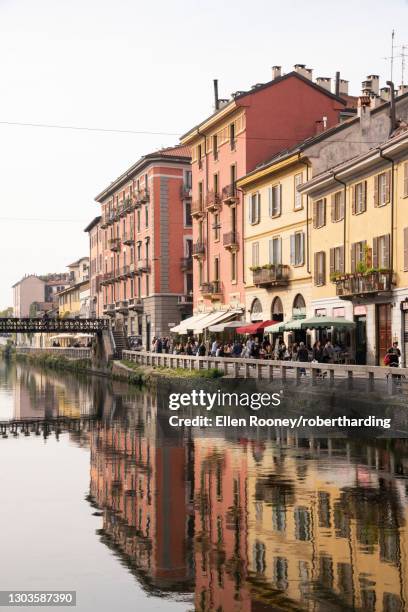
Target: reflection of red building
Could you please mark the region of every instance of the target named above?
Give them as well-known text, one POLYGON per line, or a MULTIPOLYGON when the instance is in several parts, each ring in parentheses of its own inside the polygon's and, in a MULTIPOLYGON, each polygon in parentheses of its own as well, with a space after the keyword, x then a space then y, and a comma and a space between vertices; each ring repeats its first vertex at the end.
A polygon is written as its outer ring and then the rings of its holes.
POLYGON ((91 495, 97 506, 103 510, 103 537, 106 543, 126 559, 126 563, 153 590, 189 590, 189 583, 192 572, 189 561, 187 496, 186 465, 188 449, 180 444, 168 445, 158 440, 156 416, 150 403, 150 396, 145 395, 139 399, 145 402, 142 412, 132 412, 126 418, 126 422, 100 423, 91 434, 91 495), (135 422, 129 422, 130 417, 134 418, 135 422))

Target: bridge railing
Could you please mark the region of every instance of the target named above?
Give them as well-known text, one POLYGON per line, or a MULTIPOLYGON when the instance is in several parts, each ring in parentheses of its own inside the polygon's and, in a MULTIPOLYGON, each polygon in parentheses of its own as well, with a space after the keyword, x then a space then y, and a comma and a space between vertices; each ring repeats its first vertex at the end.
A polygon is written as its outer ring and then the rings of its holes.
POLYGON ((87 333, 95 333, 109 329, 110 322, 107 318, 91 319, 49 318, 28 318, 0 318, 0 333, 74 333, 78 332, 87 333))
POLYGON ((27 347, 17 346, 16 349, 17 353, 26 354, 47 354, 61 356, 70 358, 75 359, 91 359, 91 349, 84 347, 49 347, 41 348, 31 347, 27 347))

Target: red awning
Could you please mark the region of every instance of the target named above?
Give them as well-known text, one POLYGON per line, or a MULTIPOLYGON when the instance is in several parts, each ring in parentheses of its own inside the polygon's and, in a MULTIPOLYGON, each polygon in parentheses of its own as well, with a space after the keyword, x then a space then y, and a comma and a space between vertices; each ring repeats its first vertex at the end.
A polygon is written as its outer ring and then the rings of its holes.
POLYGON ((280 322, 272 320, 262 321, 236 328, 236 332, 240 334, 256 334, 262 331, 264 328, 274 324, 278 325, 280 322))

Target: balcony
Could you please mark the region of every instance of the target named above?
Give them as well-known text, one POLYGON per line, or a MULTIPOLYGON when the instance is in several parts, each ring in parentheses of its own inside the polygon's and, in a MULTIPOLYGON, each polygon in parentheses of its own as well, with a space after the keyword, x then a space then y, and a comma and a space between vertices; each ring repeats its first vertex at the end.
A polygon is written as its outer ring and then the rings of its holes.
POLYGON ((112 303, 104 306, 103 313, 109 316, 114 316, 115 314, 115 305, 116 304, 112 303))
POLYGON ((120 239, 118 238, 111 238, 113 239, 109 239, 109 247, 111 251, 113 251, 118 252, 120 249, 120 239))
POLYGON ((190 294, 184 294, 186 295, 182 295, 178 296, 178 301, 177 303, 179 308, 182 309, 192 307, 193 301, 193 296, 190 294))
POLYGON ((143 310, 143 303, 141 299, 139 298, 132 298, 128 300, 128 306, 129 310, 132 310, 140 312, 143 310))
POLYGON ((201 292, 204 298, 213 300, 217 300, 222 298, 222 292, 221 281, 217 280, 218 281, 206 282, 202 283, 201 288, 201 292))
POLYGON ((192 190, 191 186, 184 184, 182 184, 180 188, 180 195, 181 199, 187 199, 191 198, 192 194, 192 190))
POLYGON ((221 199, 218 193, 213 191, 209 191, 206 196, 206 200, 205 202, 207 211, 211 212, 215 212, 219 210, 221 207, 221 199))
POLYGON ((239 235, 238 233, 234 231, 229 231, 231 232, 224 233, 223 236, 223 246, 227 249, 231 251, 237 251, 239 248, 239 235))
POLYGON ((336 285, 336 295, 342 299, 349 300, 358 297, 370 299, 377 294, 391 291, 394 284, 393 272, 388 269, 383 271, 374 271, 370 272, 341 275, 333 280, 336 285))
POLYGON ((253 284, 259 287, 287 286, 289 281, 289 265, 272 265, 270 266, 253 270, 253 284))
POLYGON ((222 194, 221 198, 223 203, 227 205, 231 205, 237 203, 238 201, 238 196, 235 184, 231 183, 223 188, 222 190, 222 194))
POLYGON ((150 270, 150 263, 148 259, 142 259, 137 262, 136 267, 138 273, 144 273, 142 272, 148 273, 150 270))
POLYGON ((204 216, 205 212, 204 208, 203 201, 199 199, 192 202, 191 211, 191 216, 194 218, 200 218, 204 216))
POLYGON ((146 189, 140 189, 136 194, 136 199, 140 204, 147 203, 149 200, 149 191, 146 189))
POLYGON ((108 213, 103 213, 101 223, 101 229, 105 229, 108 227, 109 223, 109 217, 108 213))
POLYGON ((193 242, 192 253, 192 257, 198 259, 202 259, 205 255, 205 246, 204 242, 198 241, 194 243, 193 242))
POLYGON ((182 257, 180 261, 180 265, 181 271, 185 272, 188 271, 192 270, 192 257, 182 257))
POLYGON ((116 303, 116 312, 118 312, 124 314, 128 313, 128 300, 122 300, 117 302, 116 303))
POLYGON ((137 270, 136 267, 135 263, 131 263, 129 266, 129 274, 127 274, 131 277, 135 275, 137 270))
POLYGON ((125 279, 130 275, 130 266, 125 266, 117 270, 117 278, 124 280, 125 279))
POLYGON ((128 245, 130 246, 134 244, 134 232, 132 231, 130 231, 126 233, 123 238, 123 243, 124 245, 128 245))
POLYGON ((114 274, 112 270, 111 272, 107 272, 101 275, 100 284, 105 286, 106 285, 107 285, 114 281, 114 274))

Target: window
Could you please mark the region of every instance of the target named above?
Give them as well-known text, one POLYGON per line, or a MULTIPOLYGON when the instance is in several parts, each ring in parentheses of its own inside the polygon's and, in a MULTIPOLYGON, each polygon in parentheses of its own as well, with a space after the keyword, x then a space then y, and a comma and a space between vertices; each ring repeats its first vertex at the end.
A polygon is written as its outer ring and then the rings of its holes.
POLYGON ((302 173, 301 173, 294 175, 294 208, 295 210, 299 210, 303 208, 303 205, 302 194, 297 191, 297 188, 301 185, 302 185, 303 178, 302 173))
POLYGON ((323 227, 326 223, 326 198, 322 198, 314 202, 313 207, 313 227, 318 228, 323 227))
POLYGON ((386 205, 390 200, 390 186, 391 172, 387 171, 380 174, 374 177, 374 205, 378 207, 386 205))
POLYGON ((314 258, 314 284, 317 286, 321 286, 325 285, 326 281, 325 264, 325 260, 326 252, 323 251, 315 253, 314 258))
POLYGON ((338 247, 334 247, 330 249, 330 273, 331 275, 339 273, 344 272, 344 246, 340 246, 338 247))
POLYGON ((408 197, 408 161, 404 163, 403 168, 403 197, 408 197))
POLYGON ((232 252, 231 255, 231 279, 234 283, 237 279, 237 254, 236 252, 232 252))
POLYGON ((150 292, 150 284, 149 279, 150 279, 149 275, 146 274, 146 296, 149 296, 150 292))
POLYGON ((201 170, 202 166, 202 144, 198 145, 197 150, 198 165, 201 170))
POLYGON ((235 123, 231 123, 229 127, 229 134, 230 146, 231 150, 235 150, 236 145, 235 130, 235 123))
POLYGON ((248 200, 249 214, 249 223, 253 225, 260 222, 261 202, 260 193, 256 193, 249 196, 248 200))
POLYGON ((259 244, 258 242, 254 242, 253 244, 252 242, 252 266, 259 266, 259 244))
POLYGON ((295 266, 300 266, 304 265, 304 232, 296 232, 295 234, 291 235, 290 240, 290 263, 295 266))
POLYGON ((214 238, 215 241, 219 241, 220 237, 220 225, 219 214, 214 214, 214 220, 213 224, 214 238))
POLYGON ((220 262, 219 257, 215 257, 214 260, 214 281, 218 281, 220 276, 220 262))
POLYGON ((366 210, 366 204, 367 184, 365 180, 361 182, 356 184, 352 188, 352 214, 360 214, 366 210))
POLYGON ((376 268, 388 270, 390 266, 390 234, 377 237, 373 239, 373 267, 376 268))
POLYGON ((145 206, 145 227, 147 228, 149 225, 149 209, 147 203, 145 206))
POLYGON ((336 222, 341 221, 344 217, 344 191, 338 191, 331 196, 331 221, 336 222))
POLYGON ((281 186, 282 185, 278 184, 268 188, 269 210, 269 215, 272 217, 278 217, 281 213, 281 198, 282 200, 281 191, 281 186))
POLYGON ((192 171, 190 170, 185 170, 184 173, 184 184, 187 189, 191 189, 192 187, 192 171))
POLYGON ((201 288, 203 281, 203 264, 201 260, 199 262, 199 285, 201 288))
POLYGON ((137 231, 140 232, 141 228, 141 217, 140 210, 138 210, 137 213, 137 231))
POLYGON ((272 320, 283 320, 283 306, 281 298, 277 296, 278 297, 275 297, 272 303, 271 312, 271 316, 272 320))
POLYGON ((215 173, 213 176, 213 186, 214 194, 218 194, 219 188, 219 177, 218 173, 215 173))
POLYGON ((191 201, 189 200, 185 200, 183 206, 184 204, 184 223, 185 227, 190 227, 192 226, 191 205, 191 201))
POLYGON ((202 204, 203 204, 203 183, 201 180, 198 184, 198 195, 199 203, 202 204))
POLYGON ((281 258, 281 243, 282 241, 280 237, 273 237, 269 242, 269 263, 276 265, 280 265, 282 263, 281 258))
POLYGON ((345 315, 345 308, 343 307, 334 307, 332 313, 333 317, 344 317, 345 315))
POLYGON ((359 264, 366 265, 366 241, 360 241, 351 245, 351 272, 354 273, 359 271, 359 264))
POLYGON ((214 161, 218 159, 218 138, 216 133, 212 138, 213 154, 214 161))

